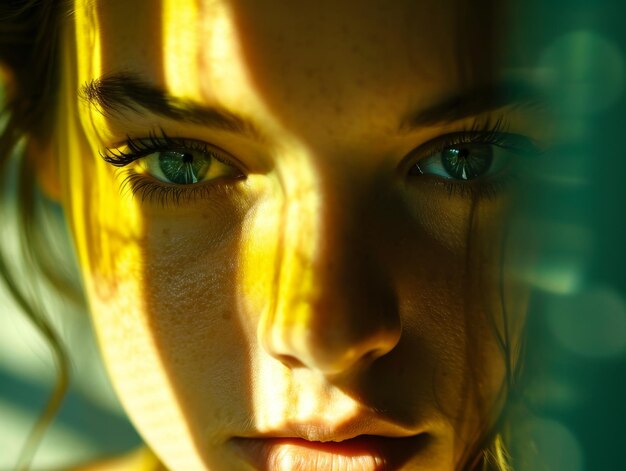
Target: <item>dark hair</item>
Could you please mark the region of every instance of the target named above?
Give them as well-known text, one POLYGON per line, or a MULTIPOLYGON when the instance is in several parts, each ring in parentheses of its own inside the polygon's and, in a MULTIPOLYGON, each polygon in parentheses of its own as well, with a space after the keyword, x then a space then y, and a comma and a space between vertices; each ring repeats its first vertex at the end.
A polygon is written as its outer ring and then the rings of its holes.
MULTIPOLYGON (((38 235, 37 210, 37 186, 34 181, 33 160, 21 145, 30 142, 46 143, 51 138, 53 112, 55 108, 59 81, 61 23, 64 15, 71 14, 67 2, 62 0, 8 0, 0 3, 0 64, 7 76, 7 98, 1 113, 5 123, 0 132, 0 177, 6 190, 0 196, 0 202, 6 207, 9 201, 7 187, 9 177, 12 182, 10 193, 17 196, 13 204, 17 213, 16 230, 20 236, 20 252, 16 255, 7 253, 6 247, 0 246, 0 278, 6 285, 22 311, 47 340, 52 351, 58 372, 56 385, 22 452, 18 469, 27 470, 35 448, 58 409, 68 387, 68 362, 63 344, 47 319, 44 307, 37 298, 36 279, 43 277, 59 290, 67 294, 66 279, 60 274, 42 248, 42 243, 38 235), (18 282, 13 259, 24 265, 25 271, 20 271, 18 282)), ((463 463, 466 470, 505 471, 510 469, 502 435, 506 416, 503 412, 493 426, 488 428, 463 463)), ((503 393, 508 397, 513 379, 517 374, 510 363, 510 354, 505 338, 504 350, 507 372, 503 393)))

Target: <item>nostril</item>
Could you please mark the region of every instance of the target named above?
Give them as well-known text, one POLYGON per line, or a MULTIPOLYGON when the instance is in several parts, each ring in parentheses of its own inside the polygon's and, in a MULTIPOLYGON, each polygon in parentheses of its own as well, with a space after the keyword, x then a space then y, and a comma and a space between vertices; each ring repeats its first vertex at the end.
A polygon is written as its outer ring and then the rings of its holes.
POLYGON ((368 365, 372 363, 377 359, 382 356, 383 356, 387 353, 389 353, 385 350, 381 349, 376 349, 368 352, 360 358, 359 362, 365 365, 368 365))
POLYGON ((297 368, 301 368, 306 366, 304 363, 294 356, 285 354, 275 354, 273 356, 287 367, 291 369, 297 368))
POLYGON ((257 333, 259 343, 268 354, 288 368, 314 370, 326 376, 337 376, 363 369, 390 353, 397 345, 401 336, 402 327, 395 297, 383 284, 374 287, 365 295, 362 288, 357 289, 349 282, 331 283, 337 276, 325 278, 319 276, 320 285, 311 293, 296 289, 288 292, 284 301, 280 302, 280 309, 266 312, 260 320, 257 333))
POLYGON ((369 365, 384 353, 380 350, 372 350, 360 356, 348 351, 330 355, 322 349, 315 351, 302 352, 298 355, 294 355, 274 352, 272 356, 288 368, 293 369, 301 368, 314 369, 328 375, 335 375, 354 368, 358 365, 363 366, 369 365))
POLYGON ((348 336, 328 335, 325 328, 326 335, 315 335, 314 329, 308 329, 306 338, 288 338, 294 331, 276 330, 272 329, 270 333, 265 332, 261 340, 267 352, 286 367, 290 369, 299 369, 304 368, 318 371, 325 375, 332 376, 366 368, 380 358, 388 354, 398 343, 401 329, 378 328, 372 332, 364 332, 357 336, 348 336))

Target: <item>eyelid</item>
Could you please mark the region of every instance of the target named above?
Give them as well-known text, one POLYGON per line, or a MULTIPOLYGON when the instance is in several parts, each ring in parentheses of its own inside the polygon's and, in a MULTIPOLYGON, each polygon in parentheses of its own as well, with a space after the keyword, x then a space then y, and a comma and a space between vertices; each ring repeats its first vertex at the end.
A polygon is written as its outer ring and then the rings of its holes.
POLYGON ((98 152, 105 162, 117 167, 124 167, 131 164, 136 161, 153 153, 163 151, 186 151, 193 150, 208 153, 224 164, 234 167, 247 175, 249 172, 246 165, 227 151, 218 146, 198 139, 179 137, 169 137, 161 128, 159 137, 155 132, 150 132, 147 137, 135 138, 127 135, 126 140, 116 145, 102 149, 98 152))
POLYGON ((399 168, 403 177, 417 163, 422 160, 428 158, 441 152, 448 148, 464 144, 474 144, 478 145, 483 144, 497 146, 525 156, 534 156, 539 155, 541 151, 534 141, 530 138, 521 134, 512 133, 498 130, 494 128, 490 130, 475 130, 454 132, 442 135, 430 140, 414 149, 408 153, 401 163, 399 168))
POLYGON ((217 197, 228 195, 235 191, 238 186, 233 184, 246 179, 247 173, 242 169, 243 165, 235 165, 232 161, 239 161, 218 147, 202 141, 184 138, 158 138, 152 136, 147 139, 134 139, 129 137, 127 142, 117 149, 108 149, 102 156, 109 163, 117 167, 116 176, 124 177, 119 187, 122 192, 128 191, 132 196, 140 199, 141 203, 158 203, 161 207, 178 206, 191 203, 196 200, 217 197), (213 159, 225 167, 229 167, 235 175, 223 175, 192 183, 177 183, 159 178, 148 169, 146 157, 154 156, 158 153, 167 151, 182 152, 207 152, 207 158, 213 159), (123 147, 131 148, 124 152, 123 147))
POLYGON ((483 132, 472 131, 470 132, 457 132, 444 135, 434 139, 428 142, 416 149, 424 158, 437 152, 441 152, 447 148, 465 144, 489 144, 510 150, 522 152, 533 151, 538 151, 538 149, 528 137, 518 134, 498 131, 496 132, 489 131, 483 132))

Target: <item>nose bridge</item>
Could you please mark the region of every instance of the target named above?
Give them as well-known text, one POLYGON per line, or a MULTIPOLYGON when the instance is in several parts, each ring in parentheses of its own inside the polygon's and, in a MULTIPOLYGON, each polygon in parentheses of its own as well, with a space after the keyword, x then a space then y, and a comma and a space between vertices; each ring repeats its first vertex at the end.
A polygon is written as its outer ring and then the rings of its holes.
POLYGON ((313 185, 302 187, 287 195, 283 213, 278 276, 273 307, 266 312, 259 328, 262 343, 269 352, 289 366, 302 366, 319 370, 326 374, 342 373, 367 358, 372 360, 389 352, 399 340, 400 324, 391 288, 383 280, 382 272, 377 265, 374 250, 367 241, 365 221, 359 220, 358 200, 353 189, 344 182, 337 185, 313 185))

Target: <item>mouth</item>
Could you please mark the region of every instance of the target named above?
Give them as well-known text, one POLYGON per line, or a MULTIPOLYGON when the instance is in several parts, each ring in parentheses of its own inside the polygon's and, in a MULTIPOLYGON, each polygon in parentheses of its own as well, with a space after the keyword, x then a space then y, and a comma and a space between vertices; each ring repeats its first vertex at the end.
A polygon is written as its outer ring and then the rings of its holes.
POLYGON ((297 437, 237 437, 230 441, 238 454, 255 469, 260 471, 297 470, 309 471, 320 470, 369 471, 389 471, 397 469, 428 443, 428 434, 423 433, 414 436, 404 437, 391 437, 376 435, 362 435, 339 441, 313 441, 297 437))

